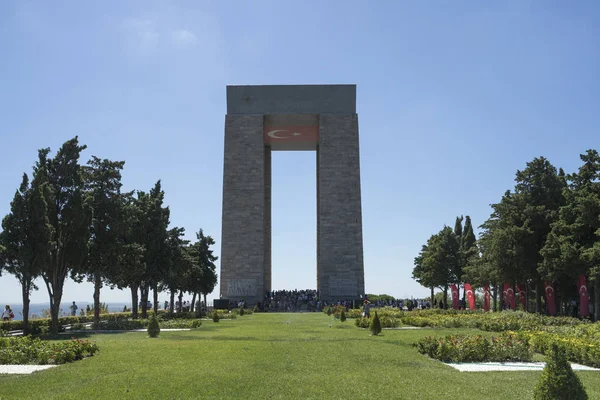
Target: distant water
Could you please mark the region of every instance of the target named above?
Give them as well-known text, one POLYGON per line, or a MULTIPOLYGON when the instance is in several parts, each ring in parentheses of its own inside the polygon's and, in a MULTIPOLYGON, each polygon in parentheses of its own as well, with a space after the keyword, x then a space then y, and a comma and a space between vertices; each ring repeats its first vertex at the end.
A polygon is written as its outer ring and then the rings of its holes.
MULTIPOLYGON (((33 304, 30 304, 30 313, 29 311, 30 318, 42 318, 43 314, 43 310, 49 310, 50 306, 49 303, 39 303, 33 304)), ((130 303, 106 303, 110 312, 122 312, 126 305, 128 309, 132 308, 130 303)), ((22 320, 23 318, 22 304, 10 304, 11 308, 15 316, 15 320, 22 320)), ((60 313, 61 316, 70 316, 70 311, 69 307, 72 303, 62 303, 60 309, 63 309, 60 313)), ((82 308, 85 310, 87 305, 90 305, 90 308, 93 308, 93 303, 83 302, 79 303, 76 303, 78 307, 77 313, 78 317, 82 308)), ((5 304, 1 306, 4 308, 5 304)))

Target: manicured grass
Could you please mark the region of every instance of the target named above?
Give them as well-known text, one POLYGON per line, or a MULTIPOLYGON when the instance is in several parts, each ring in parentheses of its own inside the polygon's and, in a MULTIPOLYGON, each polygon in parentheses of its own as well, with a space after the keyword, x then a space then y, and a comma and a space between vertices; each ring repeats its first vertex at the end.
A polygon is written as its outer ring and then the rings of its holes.
MULTIPOLYGON (((352 319, 343 324, 322 313, 298 314, 255 314, 217 323, 205 321, 200 329, 183 332, 162 332, 159 339, 149 339, 145 333, 98 334, 88 336, 101 347, 96 356, 28 376, 0 376, 0 399, 25 398, 65 399, 98 398, 216 398, 255 399, 278 398, 285 399, 360 398, 443 399, 447 398, 482 399, 531 398, 541 372, 512 372, 462 373, 419 354, 411 344, 424 335, 475 332, 467 329, 384 330, 380 337, 371 337, 367 331, 355 328, 352 319)), ((577 372, 584 384, 590 398, 600 398, 600 372, 577 372)))

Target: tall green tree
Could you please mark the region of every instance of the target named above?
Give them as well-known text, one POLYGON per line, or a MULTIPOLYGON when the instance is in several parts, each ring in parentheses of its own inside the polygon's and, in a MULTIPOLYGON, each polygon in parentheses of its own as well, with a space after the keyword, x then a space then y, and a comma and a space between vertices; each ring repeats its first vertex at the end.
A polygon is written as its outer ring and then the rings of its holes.
POLYGON ((120 195, 120 224, 118 230, 119 234, 118 255, 118 268, 111 270, 108 279, 110 283, 111 287, 117 287, 121 289, 129 288, 131 292, 132 304, 132 314, 133 318, 138 318, 138 305, 139 301, 138 292, 146 274, 146 265, 145 258, 146 248, 144 243, 145 235, 145 225, 141 223, 143 212, 138 200, 135 196, 133 191, 120 195))
POLYGON ((450 227, 445 226, 440 232, 430 237, 426 244, 422 249, 420 254, 415 259, 415 266, 412 277, 428 288, 438 287, 444 291, 444 298, 447 299, 448 288, 450 283, 455 283, 458 281, 457 272, 460 256, 460 246, 459 241, 453 231, 450 227))
POLYGON ((144 229, 141 233, 143 244, 145 248, 144 260, 146 265, 146 272, 143 280, 140 286, 142 307, 142 318, 147 318, 147 303, 150 290, 154 290, 154 307, 156 312, 158 299, 158 285, 166 277, 168 270, 168 258, 169 254, 168 239, 168 230, 170 211, 168 207, 163 207, 164 199, 164 192, 161 186, 161 181, 159 180, 148 194, 142 192, 138 192, 138 201, 141 212, 142 211, 140 219, 141 225, 144 229))
MULTIPOLYGON (((559 217, 555 223, 541 252, 543 260, 539 267, 539 271, 545 279, 563 281, 562 287, 571 287, 581 273, 588 276, 594 285, 596 320, 600 306, 600 160, 600 156, 596 150, 588 150, 585 154, 579 155, 583 163, 577 172, 567 176, 568 185, 563 192, 566 203, 560 210, 559 217)), ((577 296, 575 292, 571 295, 577 296)))
POLYGON ((44 198, 47 205, 47 216, 51 229, 51 246, 47 263, 43 267, 41 273, 49 294, 52 325, 51 329, 54 334, 58 332, 58 315, 63 293, 64 283, 70 271, 81 268, 88 253, 89 235, 89 229, 93 213, 91 203, 86 194, 84 182, 84 174, 79 162, 80 154, 86 148, 85 144, 80 147, 77 136, 64 143, 53 158, 48 158, 49 148, 38 150, 38 160, 34 169, 34 180, 38 179, 44 189, 44 198))
POLYGON ((476 237, 474 233, 471 218, 467 215, 465 218, 465 222, 463 232, 461 239, 461 250, 463 254, 464 263, 466 265, 469 259, 477 253, 476 242, 476 237))
POLYGON ((0 234, 0 263, 6 271, 15 276, 21 285, 23 308, 24 335, 29 333, 29 309, 31 292, 38 289, 33 281, 40 276, 42 268, 48 260, 50 245, 51 227, 48 222, 47 213, 47 206, 43 193, 43 185, 38 174, 30 186, 28 176, 24 173, 22 182, 11 203, 11 211, 2 221, 3 230, 0 234))
POLYGON ((94 321, 98 324, 100 317, 100 292, 104 281, 110 277, 114 269, 118 267, 122 223, 121 172, 124 166, 125 161, 113 161, 92 156, 84 170, 87 194, 89 195, 94 212, 90 229, 89 255, 83 269, 75 272, 73 277, 77 282, 84 274, 94 285, 94 321))
POLYGON ((161 289, 170 292, 169 312, 173 314, 174 310, 175 298, 176 293, 183 290, 190 280, 189 273, 193 267, 194 261, 188 249, 189 241, 182 238, 185 232, 184 228, 175 227, 168 231, 168 240, 167 242, 169 254, 167 264, 167 271, 162 280, 161 285, 161 289))
POLYGON ((210 236, 205 236, 201 228, 196 235, 198 241, 194 244, 198 252, 198 263, 202 271, 201 275, 202 275, 199 287, 198 292, 202 294, 204 298, 204 304, 207 305, 207 295, 213 291, 217 283, 217 277, 215 261, 217 261, 218 257, 214 255, 213 251, 210 247, 214 245, 215 243, 214 239, 210 236))

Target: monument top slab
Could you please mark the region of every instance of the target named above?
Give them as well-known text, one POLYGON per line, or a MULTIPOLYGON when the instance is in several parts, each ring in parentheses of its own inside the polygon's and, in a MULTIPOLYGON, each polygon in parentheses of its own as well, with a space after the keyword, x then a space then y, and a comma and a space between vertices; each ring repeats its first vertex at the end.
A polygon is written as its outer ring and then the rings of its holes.
POLYGON ((227 114, 356 114, 356 84, 339 84, 337 85, 234 85, 227 86, 227 114))

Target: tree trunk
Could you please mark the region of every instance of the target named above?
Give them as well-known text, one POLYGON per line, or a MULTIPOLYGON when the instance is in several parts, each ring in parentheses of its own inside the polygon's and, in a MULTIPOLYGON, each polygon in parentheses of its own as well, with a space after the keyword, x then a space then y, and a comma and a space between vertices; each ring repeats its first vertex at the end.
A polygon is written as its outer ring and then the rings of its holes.
POLYGON ((183 295, 183 291, 180 290, 179 296, 179 300, 178 313, 181 313, 182 311, 182 306, 183 308, 182 301, 183 295))
POLYGON ((170 295, 169 312, 171 314, 175 313, 174 312, 174 307, 175 295, 175 291, 171 291, 170 295))
POLYGON ((155 315, 157 315, 158 311, 158 285, 154 285, 153 292, 153 307, 155 315))
POLYGON ((132 301, 132 318, 137 320, 138 316, 138 286, 136 285, 132 285, 130 289, 131 289, 132 301))
POLYGON ((190 307, 190 311, 192 312, 194 311, 195 303, 196 298, 197 294, 196 292, 193 293, 192 302, 190 307))
POLYGON ((492 311, 495 312, 497 311, 497 305, 498 301, 497 300, 498 294, 498 290, 496 285, 493 285, 493 306, 492 311))
POLYGON ((204 310, 202 311, 207 312, 208 308, 207 301, 207 293, 203 293, 204 301, 204 310))
POLYGON ((51 333, 54 335, 58 334, 59 330, 59 308, 61 303, 62 295, 62 287, 61 290, 56 290, 51 297, 51 333))
POLYGON ((529 294, 530 292, 529 287, 529 283, 525 283, 525 312, 529 312, 529 294))
POLYGON ((93 297, 94 303, 94 321, 93 319, 94 324, 98 324, 100 321, 100 290, 102 286, 102 283, 100 274, 96 273, 95 275, 94 273, 94 293, 93 297))
POLYGON ((499 299, 500 307, 501 310, 504 310, 506 305, 505 304, 504 294, 503 287, 499 285, 498 288, 499 299))
POLYGON ((536 299, 536 313, 541 313, 541 301, 540 282, 538 281, 537 280, 535 285, 536 299))
POLYGON ((433 308, 434 294, 434 288, 433 286, 429 289, 431 289, 431 294, 430 303, 432 308, 433 308))
POLYGON ((448 285, 444 286, 444 291, 443 306, 444 304, 443 309, 447 309, 448 308, 447 303, 448 295, 447 297, 448 291, 448 285))
POLYGON ((26 279, 22 284, 22 290, 23 312, 23 336, 29 335, 29 306, 30 300, 29 300, 32 281, 31 279, 26 279))
POLYGON ((594 285, 594 300, 595 298, 594 305, 594 315, 590 317, 595 321, 600 321, 600 275, 596 277, 594 285))
POLYGON ((149 285, 145 284, 141 286, 141 318, 143 319, 147 319, 147 305, 148 299, 149 285))

